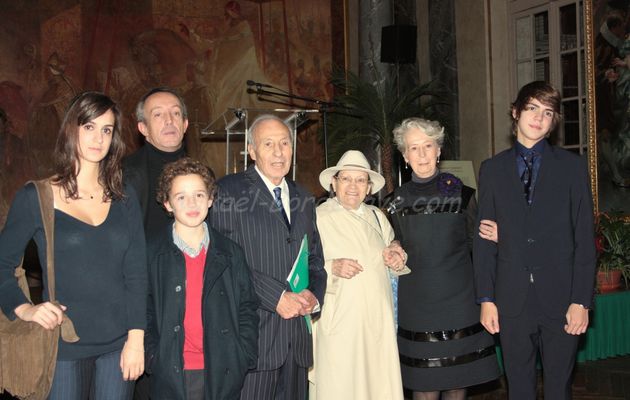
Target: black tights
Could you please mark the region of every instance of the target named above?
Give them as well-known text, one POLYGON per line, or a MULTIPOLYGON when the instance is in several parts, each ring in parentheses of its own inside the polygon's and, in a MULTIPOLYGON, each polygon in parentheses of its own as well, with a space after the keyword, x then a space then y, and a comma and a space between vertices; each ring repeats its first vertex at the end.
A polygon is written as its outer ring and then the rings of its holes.
POLYGON ((456 389, 443 391, 423 392, 413 392, 413 400, 440 400, 440 394, 441 396, 441 400, 466 400, 466 389, 465 388, 461 389, 456 389))

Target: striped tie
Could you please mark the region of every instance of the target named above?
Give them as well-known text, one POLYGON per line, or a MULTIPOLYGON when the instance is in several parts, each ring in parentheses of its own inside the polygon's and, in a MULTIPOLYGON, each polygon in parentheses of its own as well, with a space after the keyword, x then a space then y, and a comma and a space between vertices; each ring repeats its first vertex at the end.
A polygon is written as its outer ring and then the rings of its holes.
POLYGON ((532 183, 533 177, 533 168, 535 153, 534 151, 529 151, 524 154, 520 154, 525 163, 525 168, 522 174, 521 179, 523 185, 524 191, 524 195, 528 205, 532 205, 533 191, 532 183))
POLYGON ((283 205, 281 195, 281 188, 276 186, 273 190, 275 197, 275 202, 278 208, 281 212, 284 220, 287 227, 290 227, 290 223, 284 208, 283 205))

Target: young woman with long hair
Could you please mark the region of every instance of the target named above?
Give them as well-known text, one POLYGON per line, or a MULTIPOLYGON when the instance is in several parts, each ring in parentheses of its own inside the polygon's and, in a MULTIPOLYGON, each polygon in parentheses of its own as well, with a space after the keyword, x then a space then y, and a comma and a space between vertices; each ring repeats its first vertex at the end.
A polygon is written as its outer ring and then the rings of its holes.
POLYGON ((46 263, 46 243, 35 186, 29 183, 17 193, 9 212, 6 224, 0 236, 0 306, 7 316, 37 323, 49 330, 61 324, 64 314, 71 318, 80 339, 75 343, 67 343, 60 340, 55 373, 49 399, 130 399, 133 392, 133 381, 144 371, 144 331, 146 323, 146 305, 147 287, 145 242, 138 202, 132 190, 126 190, 122 184, 121 161, 125 148, 121 135, 121 113, 115 102, 101 92, 84 92, 73 99, 62 123, 54 152, 55 174, 49 179, 54 199, 54 248, 56 295, 59 305, 48 302, 48 291, 43 291, 44 303, 32 305, 21 292, 13 275, 28 242, 33 239, 37 245, 46 287, 48 282, 46 263))

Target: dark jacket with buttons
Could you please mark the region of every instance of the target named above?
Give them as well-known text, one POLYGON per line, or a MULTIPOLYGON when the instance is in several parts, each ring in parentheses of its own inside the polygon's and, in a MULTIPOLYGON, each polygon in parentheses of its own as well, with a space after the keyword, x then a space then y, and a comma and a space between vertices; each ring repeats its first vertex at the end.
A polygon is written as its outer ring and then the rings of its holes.
MULTIPOLYGON (((209 227, 210 244, 205 265, 202 301, 202 311, 205 372, 205 400, 238 399, 247 370, 256 367, 259 318, 256 311, 260 303, 252 284, 251 275, 241 248, 234 242, 209 227)), ((185 399, 185 388, 183 372, 184 322, 186 286, 186 275, 184 254, 173 244, 172 225, 161 235, 148 242, 149 278, 148 327, 146 340, 147 356, 147 372, 151 374, 151 399, 185 399)))
POLYGON ((531 207, 527 205, 522 184, 517 171, 516 152, 514 148, 502 152, 481 164, 479 176, 479 209, 477 225, 482 218, 497 221, 499 233, 498 244, 475 235, 473 252, 476 293, 477 298, 494 298, 499 311, 499 316, 516 317, 521 313, 531 286, 540 302, 542 311, 551 318, 563 318, 571 302, 589 307, 592 302, 596 259, 593 220, 593 205, 588 174, 584 159, 563 149, 551 146, 545 142, 531 207))

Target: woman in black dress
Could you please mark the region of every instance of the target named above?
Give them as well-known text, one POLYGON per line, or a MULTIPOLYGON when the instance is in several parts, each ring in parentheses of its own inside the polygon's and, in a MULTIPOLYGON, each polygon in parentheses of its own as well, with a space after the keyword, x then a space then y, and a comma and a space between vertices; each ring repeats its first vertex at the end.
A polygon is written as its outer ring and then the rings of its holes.
POLYGON ((408 264, 413 272, 399 280, 398 339, 403 383, 406 388, 414 391, 414 400, 447 399, 466 399, 466 387, 496 379, 499 374, 493 338, 485 331, 479 322, 479 308, 474 298, 471 254, 472 238, 475 233, 476 203, 473 189, 464 185, 461 180, 452 174, 440 172, 438 165, 445 130, 436 122, 410 117, 394 129, 394 139, 405 160, 413 171, 412 180, 396 189, 388 201, 387 208, 398 240, 408 253, 408 264))

